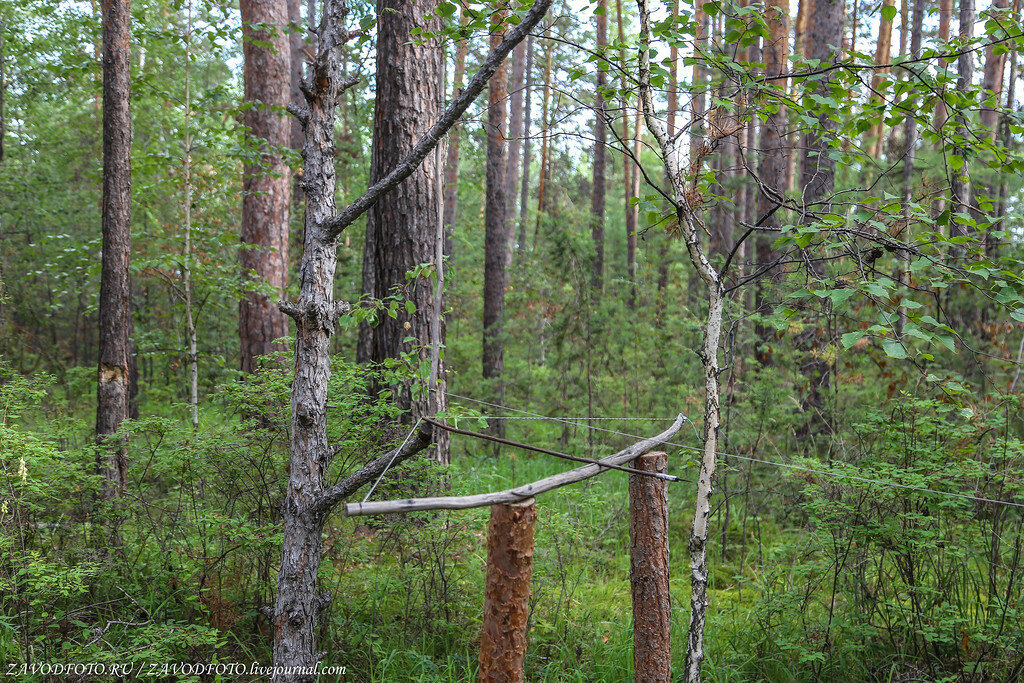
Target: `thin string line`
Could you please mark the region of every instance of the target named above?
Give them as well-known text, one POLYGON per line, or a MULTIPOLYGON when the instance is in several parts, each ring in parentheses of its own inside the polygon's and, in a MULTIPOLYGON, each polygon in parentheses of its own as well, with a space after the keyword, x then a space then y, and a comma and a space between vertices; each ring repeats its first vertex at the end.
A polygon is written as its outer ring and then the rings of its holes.
POLYGON ((394 454, 371 488, 369 490, 362 502, 365 503, 367 502, 377 486, 390 468, 401 451, 418 428, 423 418, 417 420, 414 426, 400 446, 394 451, 394 454))
MULTIPOLYGON (((947 492, 890 481, 880 480, 848 474, 821 470, 797 465, 766 460, 719 451, 715 451, 716 455, 798 471, 817 474, 827 477, 846 479, 866 483, 899 488, 949 497, 961 498, 980 502, 1024 508, 1024 503, 980 497, 961 493, 947 492)), ((637 439, 647 438, 642 436, 594 426, 570 422, 564 419, 546 416, 446 392, 449 397, 456 398, 549 420, 582 426, 594 430, 637 439)), ((667 441, 662 444, 698 452, 703 452, 702 448, 667 441)), ((693 426, 693 422, 684 416, 685 421, 693 426)))
POLYGON ((485 419, 489 420, 494 419, 519 420, 545 420, 560 419, 565 421, 608 420, 639 421, 668 421, 673 422, 678 418, 672 417, 571 417, 555 418, 548 416, 512 416, 490 415, 449 415, 448 418, 467 419, 485 419))

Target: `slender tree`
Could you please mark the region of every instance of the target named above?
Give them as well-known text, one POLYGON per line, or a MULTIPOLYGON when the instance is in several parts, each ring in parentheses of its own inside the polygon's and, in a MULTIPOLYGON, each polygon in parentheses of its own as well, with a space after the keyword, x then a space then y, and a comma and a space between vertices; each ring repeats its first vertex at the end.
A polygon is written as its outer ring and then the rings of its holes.
MULTIPOLYGON (((288 6, 286 0, 240 0, 243 29, 244 89, 247 106, 244 116, 247 140, 257 154, 247 160, 244 167, 240 259, 243 272, 269 284, 281 298, 288 281, 289 172, 281 151, 289 145, 291 125, 280 113, 291 101, 290 42, 285 30, 288 23, 288 6)), ((241 369, 248 373, 256 369, 258 358, 281 349, 272 342, 288 334, 288 318, 273 305, 271 296, 248 291, 239 304, 239 330, 241 346, 241 369)))
MULTIPOLYGON (((506 155, 506 106, 507 82, 506 69, 503 65, 490 81, 487 114, 484 283, 483 298, 483 331, 482 364, 483 377, 496 383, 492 395, 500 404, 503 395, 501 381, 504 365, 503 321, 507 280, 506 263, 506 247, 508 240, 506 181, 507 160, 506 155)), ((491 49, 495 49, 502 39, 500 28, 507 15, 503 9, 492 14, 491 49)), ((498 420, 495 427, 500 434, 503 430, 503 421, 498 420)))
POLYGON ((718 357, 725 295, 721 275, 709 260, 702 242, 698 208, 689 201, 688 172, 683 166, 680 136, 669 136, 665 123, 656 115, 651 78, 650 44, 652 39, 651 14, 646 0, 638 0, 640 23, 639 75, 640 95, 646 127, 657 143, 671 189, 671 200, 682 239, 691 264, 705 286, 708 310, 700 356, 704 370, 705 390, 703 444, 692 526, 688 545, 691 567, 691 606, 684 676, 687 682, 699 681, 704 654, 703 644, 704 624, 708 601, 707 597, 708 573, 706 554, 711 508, 710 501, 717 463, 718 435, 720 422, 718 377, 720 372, 718 357))
POLYGON ((129 62, 130 0, 104 0, 102 5, 103 23, 103 188, 102 211, 102 260, 99 305, 99 351, 96 430, 98 445, 98 467, 104 478, 104 497, 115 497, 123 491, 127 478, 126 438, 115 436, 129 413, 131 336, 132 328, 130 275, 129 270, 131 243, 131 138, 129 62))
POLYGON ((550 132, 550 106, 552 83, 551 83, 553 60, 553 42, 548 40, 545 58, 546 60, 542 101, 541 124, 542 133, 541 152, 538 187, 537 212, 534 243, 536 246, 538 232, 542 217, 547 208, 546 184, 549 176, 551 139, 550 132))
MULTIPOLYGON (((444 185, 444 200, 443 215, 445 234, 445 246, 444 251, 446 255, 451 255, 451 241, 457 214, 460 142, 461 124, 456 124, 449 133, 445 166, 444 185)), ((458 40, 455 56, 455 65, 453 77, 453 97, 457 97, 461 93, 465 71, 468 48, 468 39, 458 40)), ((467 18, 465 11, 460 9, 460 24, 465 25, 467 18)))
POLYGON ((527 59, 525 71, 524 90, 523 150, 522 177, 521 185, 520 208, 518 243, 520 249, 526 249, 526 224, 529 210, 528 206, 530 179, 530 171, 532 146, 531 129, 532 121, 531 117, 532 101, 532 78, 534 63, 534 37, 530 36, 526 42, 527 59))
MULTIPOLYGON (((757 194, 756 218, 766 216, 762 225, 770 230, 778 228, 781 222, 776 209, 784 202, 788 184, 789 161, 793 151, 786 137, 788 115, 784 103, 787 88, 786 81, 778 78, 788 70, 789 44, 789 0, 770 0, 764 11, 764 18, 768 28, 768 36, 762 52, 766 79, 770 79, 775 95, 772 102, 777 103, 774 112, 761 116, 758 171, 760 190, 757 194)), ((764 272, 755 291, 755 310, 763 314, 767 313, 768 292, 763 282, 777 277, 777 270, 770 265, 775 258, 772 248, 773 239, 771 233, 758 235, 756 243, 756 257, 758 272, 764 272)), ((767 346, 772 332, 770 327, 759 325, 756 331, 761 342, 755 354, 760 363, 768 363, 771 357, 767 346)))
POLYGON ((509 242, 509 261, 516 242, 517 232, 515 228, 516 214, 516 199, 519 193, 520 166, 523 143, 524 119, 524 89, 527 57, 526 52, 527 46, 525 42, 517 46, 513 53, 512 68, 512 76, 509 86, 509 111, 507 165, 506 170, 506 220, 509 242))
MULTIPOLYGON (((969 132, 967 115, 962 108, 957 110, 955 118, 957 123, 956 136, 961 143, 954 145, 954 156, 962 161, 959 169, 952 169, 951 188, 951 210, 949 228, 951 237, 965 236, 968 232, 963 216, 968 213, 970 208, 969 199, 970 187, 969 132)), ((973 39, 975 17, 974 0, 960 0, 959 34, 962 41, 967 42, 973 39)), ((958 72, 957 89, 962 95, 970 87, 973 76, 973 51, 964 51, 958 58, 957 64, 958 72)))
MULTIPOLYGON (((593 159, 593 180, 591 210, 591 224, 595 255, 592 267, 591 285, 596 296, 600 296, 603 285, 604 257, 604 235, 606 192, 606 148, 607 142, 605 92, 607 85, 607 75, 604 61, 599 59, 597 63, 596 85, 593 159)), ((596 16, 596 51, 603 56, 607 44, 607 0, 598 0, 596 16)))
MULTIPOLYGON (((891 63, 891 43, 892 21, 884 10, 895 6, 895 0, 883 0, 883 11, 880 17, 875 56, 875 65, 885 65, 891 63)), ((884 108, 878 115, 879 119, 872 126, 868 134, 868 144, 869 154, 874 158, 878 158, 881 154, 883 135, 884 108)), ((884 99, 877 93, 883 81, 890 71, 888 67, 874 69, 871 81, 871 101, 874 106, 882 108, 884 99)))
MULTIPOLYGON (((634 148, 630 122, 631 113, 628 107, 627 90, 627 65, 625 49, 625 27, 621 0, 616 0, 616 8, 619 49, 619 60, 622 71, 620 77, 620 96, 619 105, 621 110, 622 124, 621 139, 629 154, 623 154, 623 177, 627 274, 630 284, 630 292, 629 303, 631 308, 635 305, 637 292, 636 281, 636 244, 637 216, 636 207, 632 205, 632 198, 636 196, 634 188, 634 178, 638 178, 639 174, 636 165, 640 155, 634 148)), ((639 125, 635 130, 639 133, 639 125)))
MULTIPOLYGON (((364 281, 364 292, 379 300, 399 292, 413 306, 399 306, 396 316, 383 315, 376 326, 362 328, 369 340, 369 362, 380 363, 408 352, 426 361, 432 349, 444 346, 445 331, 443 321, 435 332, 432 325, 437 309, 431 279, 423 276, 408 280, 406 274, 420 264, 434 262, 442 196, 438 163, 433 154, 425 159, 411 176, 394 189, 388 201, 376 203, 368 212, 364 259, 372 270, 364 281)), ((430 122, 437 118, 442 89, 443 55, 434 43, 418 43, 410 38, 413 28, 435 33, 442 25, 426 4, 393 0, 378 0, 376 95, 374 106, 374 130, 370 178, 371 184, 379 181, 411 151, 415 141, 421 137, 430 122)), ((408 411, 406 419, 412 422, 446 407, 444 392, 414 391, 412 381, 405 383, 397 393, 398 406, 408 411)), ((447 440, 439 433, 441 447, 435 452, 440 462, 448 463, 447 440)), ((442 363, 438 377, 443 391, 444 371, 442 363)))
POLYGON ((192 2, 189 0, 185 43, 184 86, 185 90, 184 143, 183 171, 184 178, 184 195, 183 199, 184 219, 184 251, 182 263, 182 289, 185 303, 186 323, 187 361, 189 373, 189 394, 190 414, 193 431, 197 431, 199 426, 198 409, 198 365, 197 334, 194 315, 194 297, 192 277, 193 246, 192 239, 192 169, 191 94, 192 28, 192 2))

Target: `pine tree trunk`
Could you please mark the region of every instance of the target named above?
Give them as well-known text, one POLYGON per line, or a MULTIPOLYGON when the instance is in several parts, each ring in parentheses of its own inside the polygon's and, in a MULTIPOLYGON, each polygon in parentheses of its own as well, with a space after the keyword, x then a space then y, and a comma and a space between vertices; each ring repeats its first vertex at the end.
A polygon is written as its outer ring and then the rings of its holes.
MULTIPOLYGON (((951 187, 951 210, 949 226, 950 237, 966 236, 969 231, 960 215, 968 213, 970 209, 969 197, 970 189, 970 149, 966 143, 970 138, 967 116, 961 111, 956 114, 958 138, 966 142, 954 146, 954 155, 963 160, 960 170, 952 170, 951 187)), ((961 39, 966 42, 973 39, 975 17, 974 0, 960 0, 959 33, 961 39)), ((957 90, 964 96, 971 83, 973 76, 973 52, 968 51, 960 55, 957 62, 958 70, 957 90)))
POLYGON ((521 43, 513 53, 511 81, 509 87, 509 98, 510 102, 508 144, 506 175, 506 224, 509 238, 507 264, 511 262, 511 255, 516 246, 515 241, 517 234, 515 227, 516 215, 516 199, 519 193, 519 175, 523 137, 523 95, 526 65, 526 43, 521 43))
POLYGON ((538 184, 537 217, 535 229, 534 244, 536 245, 540 225, 542 217, 547 208, 546 185, 549 173, 550 155, 550 136, 549 132, 550 122, 549 110, 551 95, 551 79, 553 56, 553 44, 549 41, 547 45, 541 120, 542 134, 542 142, 540 172, 538 184))
POLYGON ((635 307, 637 297, 636 274, 636 219, 635 208, 630 203, 634 196, 633 179, 637 172, 635 160, 639 160, 639 156, 633 149, 633 136, 630 125, 630 112, 627 105, 628 82, 627 78, 628 70, 625 52, 625 28, 622 7, 622 0, 616 0, 618 38, 620 46, 619 60, 622 71, 620 82, 621 93, 619 102, 622 120, 621 140, 627 151, 634 155, 632 160, 628 154, 623 154, 623 177, 627 275, 630 285, 629 305, 631 309, 635 307))
MULTIPOLYGON (((779 104, 777 112, 763 116, 760 132, 758 173, 763 189, 757 193, 757 217, 765 215, 783 202, 789 183, 788 177, 791 157, 795 156, 786 136, 788 124, 787 111, 783 104, 787 88, 786 80, 777 78, 788 71, 789 45, 789 0, 771 0, 765 10, 765 21, 770 32, 762 53, 765 69, 765 76, 774 88, 778 89, 780 95, 774 100, 779 104)), ((755 289, 755 310, 762 315, 768 315, 768 289, 763 283, 777 278, 778 270, 768 266, 776 258, 771 247, 775 239, 771 231, 779 228, 781 224, 780 216, 774 212, 762 223, 770 232, 758 235, 756 243, 757 272, 762 274, 755 289)), ((758 324, 755 331, 760 342, 754 354, 761 364, 770 364, 772 355, 770 345, 774 333, 772 327, 758 324)))
MULTIPOLYGON (((818 126, 808 135, 801 166, 800 188, 806 204, 805 211, 824 210, 825 207, 812 205, 831 194, 834 186, 835 162, 828 154, 828 138, 836 125, 827 115, 820 115, 818 126)), ((835 55, 832 47, 836 36, 842 35, 844 7, 844 0, 816 0, 808 36, 809 58, 826 62, 831 61, 835 55)), ((817 89, 821 92, 827 91, 827 80, 822 80, 817 89)), ((809 219, 805 214, 800 221, 806 223, 809 219)))
POLYGON ((131 137, 129 62, 130 50, 130 0, 105 0, 102 4, 103 20, 103 185, 102 212, 102 259, 99 304, 99 356, 96 424, 98 469, 103 478, 103 495, 108 498, 120 495, 126 485, 127 473, 126 438, 115 436, 129 410, 129 384, 132 324, 130 283, 131 219, 131 137))
MULTIPOLYGON (((460 143, 461 124, 456 124, 449 133, 444 178, 444 219, 445 239, 444 252, 446 256, 450 256, 452 252, 452 240, 457 214, 460 143)), ((457 97, 463 86, 468 48, 468 38, 459 41, 456 47, 452 97, 457 97)), ((465 12, 460 9, 460 25, 465 25, 467 18, 465 12)))
MULTIPOLYGON (((288 283, 289 172, 280 151, 289 145, 291 124, 278 111, 289 104, 291 96, 290 45, 286 29, 288 22, 288 8, 286 0, 240 0, 243 27, 243 43, 245 100, 252 104, 243 114, 248 143, 258 150, 259 161, 247 161, 244 167, 240 259, 243 274, 255 273, 256 280, 269 283, 281 298, 288 283), (260 25, 274 27, 273 33, 260 25)), ((252 373, 257 367, 256 358, 284 349, 272 342, 288 334, 288 319, 267 296, 250 292, 245 294, 239 305, 239 328, 241 347, 241 370, 252 373)))
MULTIPOLYGON (((421 264, 435 262, 436 239, 442 199, 436 155, 428 155, 410 177, 393 189, 385 200, 376 203, 367 213, 367 235, 365 250, 373 270, 371 295, 379 300, 398 293, 415 307, 410 313, 404 305, 398 306, 396 318, 384 314, 369 333, 369 361, 378 364, 408 352, 422 362, 429 360, 431 349, 444 344, 445 331, 443 321, 437 331, 441 337, 435 338, 432 326, 436 305, 432 278, 422 276, 407 281, 406 273, 421 264)), ((431 13, 426 4, 392 0, 378 0, 376 93, 370 183, 377 183, 406 156, 438 116, 442 84, 443 54, 434 43, 418 44, 409 37, 415 27, 429 33, 440 29, 440 19, 425 17, 431 13)), ((436 407, 429 391, 414 391, 417 380, 409 380, 396 391, 397 406, 408 412, 404 419, 410 423, 447 407, 443 393, 436 392, 440 402, 436 407)), ((448 457, 446 433, 439 431, 437 457, 444 464, 448 457)), ((440 366, 438 378, 444 391, 444 370, 440 366)))
MULTIPOLYGON (((506 64, 502 66, 490 81, 487 116, 486 194, 485 205, 485 257, 484 270, 482 376, 497 383, 491 394, 499 403, 503 396, 501 385, 504 357, 503 322, 507 276, 506 272, 507 218, 505 173, 507 168, 505 137, 506 115, 505 99, 507 92, 506 64)), ((500 31, 494 30, 491 35, 491 49, 501 40, 500 31)), ((506 15, 505 10, 499 10, 491 21, 502 22, 506 15)), ((502 421, 498 421, 497 427, 500 433, 502 421)))
MULTIPOLYGON (((880 29, 878 33, 875 55, 875 65, 887 64, 891 63, 891 41, 892 23, 880 15, 880 29)), ((880 157, 882 146, 884 109, 877 123, 873 124, 868 134, 868 150, 871 157, 876 159, 880 157)), ((871 81, 871 101, 873 106, 882 106, 882 99, 876 93, 886 75, 891 71, 888 67, 874 70, 871 81)), ((890 7, 895 6, 895 0, 884 0, 883 7, 890 7)))
POLYGON ((534 37, 530 36, 527 41, 527 59, 525 71, 524 96, 523 155, 518 241, 519 249, 525 249, 527 245, 527 234, 526 227, 528 215, 528 209, 531 155, 532 148, 531 141, 531 111, 532 107, 531 94, 532 78, 534 63, 534 37))
MULTIPOLYGON (((604 232, 606 196, 606 146, 607 142, 606 115, 604 92, 607 86, 607 74, 599 60, 597 64, 595 106, 593 161, 593 180, 591 210, 591 225, 594 248, 594 260, 592 266, 591 285, 595 296, 598 300, 603 289, 604 259, 604 232)), ((607 45, 607 0, 598 0, 596 20, 596 51, 601 54, 607 45)))

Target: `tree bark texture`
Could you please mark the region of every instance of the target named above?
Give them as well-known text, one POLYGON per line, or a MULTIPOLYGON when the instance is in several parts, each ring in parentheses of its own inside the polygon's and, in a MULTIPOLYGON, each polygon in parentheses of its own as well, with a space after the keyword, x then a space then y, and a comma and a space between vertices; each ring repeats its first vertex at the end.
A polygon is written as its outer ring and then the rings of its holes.
POLYGON ((520 43, 513 53, 511 80, 509 86, 509 124, 506 178, 506 224, 508 228, 508 254, 507 263, 511 262, 511 253, 515 249, 517 233, 515 228, 516 214, 516 198, 519 192, 520 165, 524 133, 524 90, 526 62, 526 43, 520 43))
MULTIPOLYGON (((606 146, 607 142, 605 92, 607 85, 607 74, 601 60, 597 61, 596 81, 593 162, 593 179, 591 213, 592 238, 594 243, 594 260, 592 268, 592 286, 595 296, 599 297, 603 287, 604 261, 604 234, 606 195, 606 146)), ((596 20, 596 51, 601 54, 607 46, 607 0, 598 0, 596 20)))
MULTIPOLYGON (((482 366, 483 378, 500 380, 504 364, 503 318, 507 283, 506 262, 506 247, 508 240, 505 175, 507 166, 505 141, 507 79, 505 66, 501 66, 490 82, 487 115, 486 191, 485 206, 485 233, 482 366)), ((502 39, 496 26, 491 35, 491 49, 502 39)), ((500 11, 494 15, 494 22, 503 21, 506 12, 500 11)), ((500 399, 502 393, 499 386, 494 397, 500 399)))
MULTIPOLYGON (((632 473, 629 477, 630 522, 630 575, 634 624, 634 680, 638 683, 667 683, 671 680, 669 558, 667 481, 632 473)), ((648 472, 667 473, 667 453, 653 452, 637 458, 633 465, 635 469, 648 472)))
POLYGON ((527 222, 530 179, 530 170, 532 147, 531 142, 532 78, 534 63, 534 37, 530 36, 527 40, 526 50, 527 54, 524 83, 523 154, 518 241, 519 249, 525 249, 527 244, 527 237, 526 226, 527 222))
POLYGON ((241 370, 252 373, 257 367, 256 358, 283 349, 272 342, 288 334, 288 319, 273 303, 282 296, 288 282, 289 171, 280 152, 290 144, 291 123, 278 112, 291 102, 290 42, 286 30, 288 22, 288 6, 286 0, 240 0, 243 29, 244 87, 247 106, 244 116, 247 141, 258 153, 258 161, 247 160, 243 172, 243 186, 240 263, 244 274, 271 285, 278 294, 275 298, 251 292, 244 294, 239 307, 239 329, 241 349, 241 370))
MULTIPOLYGON (((307 44, 303 37, 301 12, 302 8, 302 0, 288 0, 288 17, 291 30, 288 35, 289 40, 290 102, 297 107, 304 104, 300 85, 303 75, 303 66, 307 44)), ((303 143, 303 136, 301 124, 297 119, 291 118, 289 122, 290 134, 289 148, 301 150, 303 143)), ((293 198, 293 204, 300 204, 301 197, 297 186, 293 198)))
POLYGON ((616 13, 619 48, 619 61, 621 69, 619 105, 622 119, 621 132, 621 140, 628 153, 622 155, 623 163, 624 215, 626 234, 626 253, 627 275, 630 284, 629 307, 635 307, 637 293, 636 280, 636 223, 634 209, 630 202, 633 196, 633 177, 637 172, 634 160, 629 157, 633 146, 629 111, 626 99, 628 70, 625 52, 625 28, 622 9, 622 0, 616 0, 616 13))
MULTIPOLYGON (((436 154, 428 155, 414 172, 368 211, 364 258, 373 270, 363 284, 364 292, 379 300, 398 292, 416 308, 411 312, 399 305, 397 318, 383 314, 375 327, 364 326, 362 333, 369 336, 369 361, 376 364, 408 352, 421 361, 429 361, 431 348, 444 344, 445 328, 442 320, 435 339, 431 325, 436 306, 432 279, 422 276, 407 281, 406 273, 420 264, 434 262, 441 200, 440 171, 436 154)), ((425 3, 396 0, 379 0, 377 6, 378 24, 376 90, 370 183, 378 182, 405 158, 439 115, 442 88, 443 54, 434 44, 417 44, 410 33, 415 27, 429 33, 441 29, 439 18, 426 18, 432 11, 425 3)), ((413 392, 413 382, 406 383, 395 393, 399 407, 408 411, 407 422, 414 422, 420 417, 445 408, 443 361, 438 370, 440 392, 436 392, 439 406, 429 391, 413 392)), ((444 446, 435 452, 440 462, 447 462, 448 450, 444 446)))
MULTIPOLYGON (((985 48, 985 62, 982 85, 986 97, 991 97, 993 102, 998 106, 1002 90, 1004 70, 1007 56, 1006 52, 996 49, 995 45, 991 44, 985 48)), ((991 141, 995 141, 997 132, 998 112, 995 106, 983 106, 980 112, 980 121, 991 141)), ((1004 25, 1009 17, 1009 0, 993 0, 991 15, 1004 25)), ((991 36, 993 40, 998 39, 998 33, 991 36)))
MULTIPOLYGON (((443 215, 445 234, 444 254, 449 257, 452 252, 452 238, 457 215, 460 142, 461 125, 457 124, 451 130, 448 137, 448 145, 445 164, 444 187, 444 200, 443 215)), ((453 97, 457 97, 462 90, 468 49, 468 39, 458 41, 455 56, 455 65, 453 77, 453 97)), ((467 19, 466 14, 460 10, 460 24, 465 24, 467 19)))
POLYGON ((527 630, 534 547, 534 532, 537 514, 533 498, 519 503, 492 505, 488 534, 487 568, 484 610, 480 646, 478 681, 492 681, 505 683, 522 682, 527 640, 527 630))
POLYGON ((541 153, 538 186, 537 213, 534 244, 536 244, 542 217, 548 206, 548 201, 545 193, 550 163, 550 136, 549 132, 550 120, 549 108, 552 88, 551 80, 553 57, 553 41, 548 41, 546 52, 546 61, 542 101, 541 124, 541 153))
MULTIPOLYGON (((334 162, 334 133, 335 111, 341 90, 338 50, 346 37, 341 27, 346 11, 343 1, 324 0, 319 48, 314 68, 314 89, 305 97, 308 116, 304 121, 304 163, 303 186, 306 202, 304 218, 304 246, 300 277, 300 291, 296 321, 295 367, 291 396, 292 424, 288 488, 283 508, 283 542, 275 616, 274 665, 312 667, 317 662, 315 639, 318 617, 328 600, 317 592, 317 574, 320 562, 323 513, 316 508, 317 498, 325 488, 325 476, 333 452, 327 442, 326 421, 327 389, 330 378, 330 343, 336 320, 334 293, 337 239, 325 236, 325 227, 335 215, 336 180, 334 162)), ((314 681, 316 676, 280 676, 275 681, 314 681)))
MULTIPOLYGON (((963 160, 963 166, 958 170, 952 170, 951 187, 951 212, 949 225, 950 237, 964 236, 969 233, 961 215, 969 212, 970 173, 969 148, 966 142, 970 136, 967 117, 961 109, 956 113, 957 135, 965 143, 954 146, 954 154, 963 160)), ((975 9, 974 0, 960 0, 959 33, 961 40, 970 41, 974 35, 975 9)), ((957 62, 958 74, 957 89, 963 95, 970 86, 973 76, 973 52, 968 51, 960 55, 957 62)))
MULTIPOLYGON (((834 186, 835 162, 829 155, 829 141, 836 124, 825 114, 819 116, 819 125, 807 137, 801 167, 800 187, 802 191, 802 202, 805 215, 801 217, 804 223, 808 222, 807 212, 818 210, 814 205, 831 194, 834 186)), ((843 34, 844 0, 816 0, 811 18, 808 38, 810 58, 826 63, 832 62, 836 55, 833 48, 837 37, 843 34)), ((827 94, 828 81, 821 81, 817 88, 822 94, 827 94)))
POLYGON ((130 114, 130 4, 129 0, 104 0, 102 4, 103 104, 103 186, 102 209, 102 261, 98 319, 99 327, 99 350, 96 431, 98 446, 98 469, 103 478, 103 497, 114 497, 122 492, 126 484, 128 463, 125 438, 113 438, 129 412, 129 383, 132 327, 130 275, 129 269, 131 244, 131 144, 132 134, 130 114))
MULTIPOLYGON (((891 43, 892 23, 886 20, 884 16, 880 16, 875 55, 875 65, 887 64, 891 62, 891 43)), ((883 128, 884 111, 883 111, 878 122, 873 124, 868 134, 868 148, 870 156, 876 159, 880 157, 884 137, 883 128)), ((881 68, 874 70, 871 81, 872 105, 881 106, 883 102, 882 97, 876 94, 883 80, 890 72, 890 68, 881 68)), ((884 0, 883 7, 891 7, 895 5, 895 0, 884 0)))
MULTIPOLYGON (((772 208, 784 202, 788 184, 788 176, 792 148, 786 137, 788 116, 784 105, 787 89, 786 80, 767 81, 778 90, 778 111, 763 116, 760 131, 758 174, 762 189, 757 194, 756 218, 768 214, 772 208)), ((763 13, 769 32, 762 53, 766 78, 776 78, 789 70, 789 0, 770 0, 763 13)), ((775 258, 772 247, 775 237, 770 233, 757 235, 756 244, 756 259, 758 270, 767 267, 775 258)), ((755 354, 761 364, 770 363, 771 355, 769 346, 774 330, 769 326, 758 324, 756 332, 760 342, 755 354)), ((755 309, 763 315, 767 314, 767 293, 760 279, 755 290, 755 309)), ((763 224, 767 229, 778 229, 781 223, 778 213, 772 213, 763 224)), ((764 271, 764 278, 775 279, 778 275, 777 268, 764 271)))

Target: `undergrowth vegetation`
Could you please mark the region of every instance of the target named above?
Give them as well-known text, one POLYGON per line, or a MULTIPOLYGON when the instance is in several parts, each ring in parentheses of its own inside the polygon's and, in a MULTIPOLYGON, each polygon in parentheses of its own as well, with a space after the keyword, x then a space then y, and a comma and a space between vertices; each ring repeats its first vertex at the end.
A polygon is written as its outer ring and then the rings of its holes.
MULTIPOLYGON (((892 680, 913 674, 935 680, 1011 680, 1024 663, 1020 593, 1022 516, 1019 509, 977 499, 1009 500, 1022 494, 1021 400, 1010 394, 954 401, 901 392, 872 410, 839 400, 831 414, 835 450, 824 457, 766 432, 801 423, 798 404, 778 400, 777 377, 764 376, 732 397, 728 457, 724 457, 712 528, 708 680, 892 680)), ((6 370, 0 387, 2 484, 0 656, 7 662, 269 662, 272 627, 267 615, 275 591, 286 456, 288 363, 284 358, 245 383, 227 384, 196 434, 185 423, 180 405, 163 404, 163 413, 130 422, 133 474, 125 497, 100 507, 94 448, 87 438, 89 398, 40 375, 30 380, 6 370), (258 422, 247 417, 255 404, 268 410, 258 422)), ((347 680, 472 680, 482 608, 487 510, 372 518, 334 516, 327 525, 321 582, 331 601, 320 629, 327 664, 347 667, 347 680)), ((527 667, 528 681, 620 681, 632 676, 627 479, 612 472, 539 499, 527 667)), ((446 481, 455 495, 503 489, 563 470, 564 464, 541 455, 504 450, 496 457, 486 445, 457 437, 452 465, 443 476, 427 458, 387 474, 373 498, 407 496, 410 481, 446 481)), ((340 450, 331 477, 348 473, 387 443, 404 439, 403 428, 383 428, 395 415, 386 393, 371 401, 365 371, 338 361, 331 396, 331 433, 340 450)), ((688 614, 689 570, 685 546, 690 523, 696 436, 685 430, 670 450, 670 471, 684 479, 669 488, 674 658, 681 662, 688 614)), ((606 453, 658 429, 658 421, 602 420, 602 432, 551 420, 508 420, 510 436, 575 451, 606 453)), ((481 415, 466 402, 451 407, 462 427, 482 426, 481 415)))

